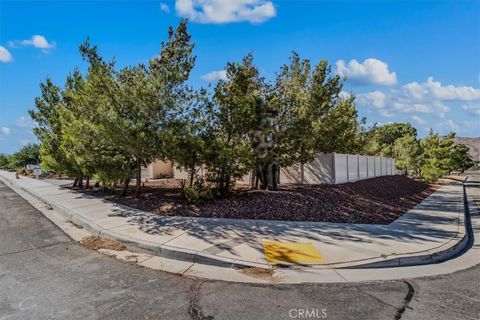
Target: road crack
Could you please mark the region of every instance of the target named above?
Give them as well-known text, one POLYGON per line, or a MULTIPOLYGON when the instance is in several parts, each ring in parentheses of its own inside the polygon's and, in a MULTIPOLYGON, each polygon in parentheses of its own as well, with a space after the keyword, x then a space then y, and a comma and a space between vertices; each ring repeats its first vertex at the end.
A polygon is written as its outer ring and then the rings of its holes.
POLYGON ((195 320, 212 320, 215 318, 212 316, 208 316, 204 315, 203 311, 200 305, 199 304, 199 295, 201 286, 203 282, 196 279, 195 279, 192 285, 191 290, 191 297, 189 309, 189 313, 192 319, 195 320))
POLYGON ((394 320, 399 320, 401 319, 403 314, 406 310, 406 308, 409 308, 409 304, 411 301, 415 293, 415 290, 412 284, 405 280, 402 281, 407 285, 408 289, 408 290, 407 294, 402 303, 401 307, 397 309, 397 314, 396 312, 394 320))
POLYGON ((30 251, 32 251, 39 250, 56 246, 61 245, 67 245, 72 243, 72 241, 64 241, 66 242, 62 242, 51 244, 46 245, 38 247, 34 247, 22 250, 4 253, 2 254, 0 254, 0 258, 1 257, 9 255, 12 255, 24 253, 30 251))
POLYGON ((393 305, 390 304, 377 297, 374 295, 364 291, 362 289, 358 288, 356 288, 357 290, 366 295, 374 299, 379 302, 392 308, 396 310, 399 309, 393 305))

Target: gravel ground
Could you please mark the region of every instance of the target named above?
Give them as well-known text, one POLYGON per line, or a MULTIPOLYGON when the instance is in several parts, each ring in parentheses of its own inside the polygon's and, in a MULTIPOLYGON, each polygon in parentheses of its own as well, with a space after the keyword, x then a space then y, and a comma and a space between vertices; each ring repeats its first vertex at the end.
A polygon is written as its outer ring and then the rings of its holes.
POLYGON ((115 194, 106 192, 102 190, 88 191, 88 194, 165 216, 181 216, 250 219, 335 222, 350 223, 389 224, 420 202, 434 191, 437 186, 428 184, 402 176, 384 176, 341 185, 284 185, 277 191, 254 190, 245 188, 235 189, 229 197, 195 205, 188 204, 178 188, 162 186, 150 187, 144 187, 140 198, 135 198, 132 193, 122 198, 115 194))

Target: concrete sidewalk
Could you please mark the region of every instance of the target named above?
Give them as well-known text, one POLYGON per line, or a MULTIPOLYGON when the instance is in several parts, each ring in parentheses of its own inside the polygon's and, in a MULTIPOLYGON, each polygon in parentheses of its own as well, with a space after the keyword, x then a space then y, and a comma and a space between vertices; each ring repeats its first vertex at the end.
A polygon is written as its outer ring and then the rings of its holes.
POLYGON ((163 217, 81 194, 60 187, 44 180, 37 180, 25 177, 16 180, 14 173, 0 171, 0 177, 4 182, 23 189, 51 206, 76 223, 80 224, 92 233, 115 239, 127 244, 149 250, 160 256, 176 259, 220 266, 253 266, 266 267, 270 266, 265 258, 262 245, 266 241, 310 243, 318 250, 324 261, 310 267, 319 268, 342 268, 375 263, 401 265, 402 258, 418 257, 419 261, 426 259, 430 261, 436 254, 440 257, 460 249, 458 245, 465 235, 463 203, 463 191, 461 183, 443 186, 420 204, 389 225, 364 225, 329 223, 223 219, 176 217, 163 217))

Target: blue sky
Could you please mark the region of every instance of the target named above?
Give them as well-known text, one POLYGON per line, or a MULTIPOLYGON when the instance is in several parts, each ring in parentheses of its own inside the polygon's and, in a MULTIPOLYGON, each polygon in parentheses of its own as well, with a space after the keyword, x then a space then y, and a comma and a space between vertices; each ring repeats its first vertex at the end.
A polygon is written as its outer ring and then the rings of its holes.
POLYGON ((360 116, 366 116, 369 123, 377 122, 381 124, 398 121, 408 121, 417 128, 420 136, 424 136, 430 127, 443 134, 453 130, 460 136, 480 136, 480 1, 320 1, 232 0, 228 2, 217 0, 137 1, 0 1, 0 152, 12 153, 26 143, 36 141, 31 131, 32 124, 27 113, 39 91, 38 83, 48 76, 57 84, 62 84, 67 74, 77 65, 84 71, 85 66, 78 52, 78 47, 88 35, 106 58, 115 57, 119 66, 131 65, 148 59, 158 53, 161 41, 166 39, 168 26, 177 24, 182 16, 190 19, 190 30, 196 43, 197 63, 190 80, 193 86, 206 86, 219 78, 226 63, 240 59, 251 50, 262 73, 268 79, 272 79, 281 65, 287 62, 292 49, 314 63, 327 58, 335 72, 348 77, 343 94, 355 93, 360 116))

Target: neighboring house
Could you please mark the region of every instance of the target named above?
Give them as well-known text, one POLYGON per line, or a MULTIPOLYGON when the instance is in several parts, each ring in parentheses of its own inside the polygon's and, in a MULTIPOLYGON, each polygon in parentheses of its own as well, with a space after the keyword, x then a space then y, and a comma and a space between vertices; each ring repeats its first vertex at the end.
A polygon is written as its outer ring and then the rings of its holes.
POLYGON ((142 167, 142 180, 146 180, 164 178, 173 178, 175 175, 175 169, 172 161, 168 161, 156 160, 155 162, 151 163, 146 167, 142 167))
MULTIPOLYGON (((155 162, 151 163, 146 167, 142 167, 142 180, 148 180, 165 178, 180 179, 188 179, 188 172, 182 168, 176 167, 173 162, 169 160, 165 161, 161 160, 156 160, 155 162)), ((203 169, 201 173, 203 175, 203 169)))

